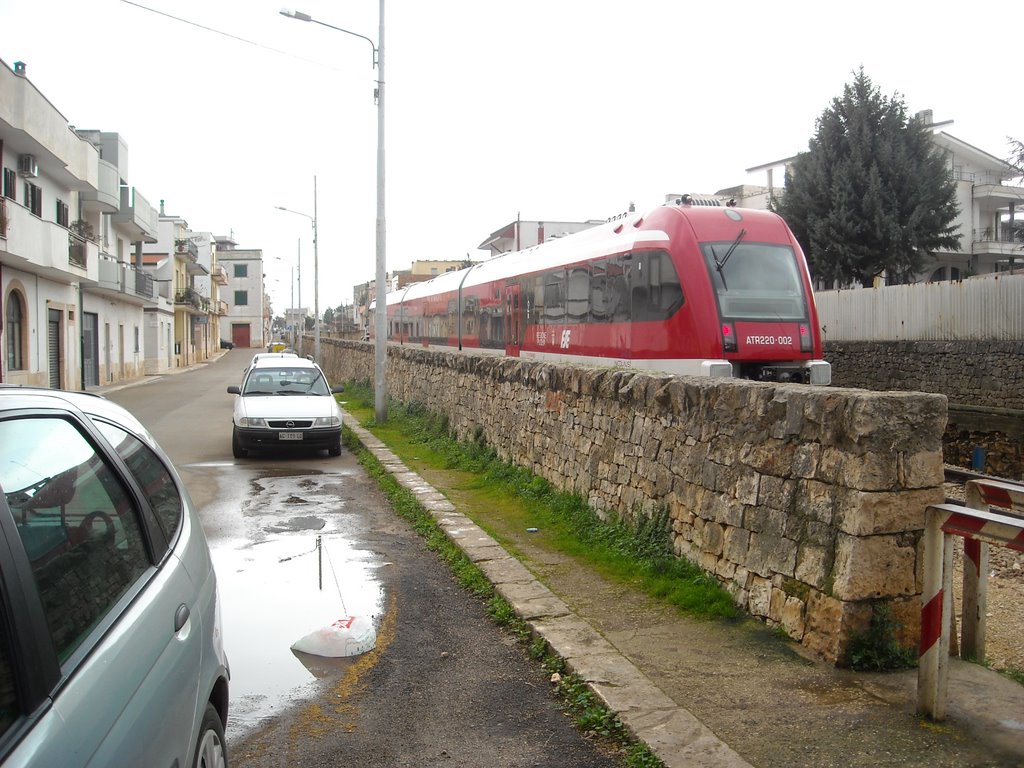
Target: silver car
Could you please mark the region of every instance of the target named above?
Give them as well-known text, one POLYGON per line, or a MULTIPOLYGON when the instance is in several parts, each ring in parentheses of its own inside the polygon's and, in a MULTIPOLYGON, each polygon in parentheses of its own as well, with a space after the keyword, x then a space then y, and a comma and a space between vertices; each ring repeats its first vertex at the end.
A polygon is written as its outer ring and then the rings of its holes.
POLYGON ((224 729, 227 721, 229 671, 223 648, 216 581, 206 540, 191 500, 170 461, 145 429, 129 412, 102 398, 86 394, 16 387, 0 387, 0 659, 0 764, 10 766, 197 766, 223 768, 227 763, 224 729))

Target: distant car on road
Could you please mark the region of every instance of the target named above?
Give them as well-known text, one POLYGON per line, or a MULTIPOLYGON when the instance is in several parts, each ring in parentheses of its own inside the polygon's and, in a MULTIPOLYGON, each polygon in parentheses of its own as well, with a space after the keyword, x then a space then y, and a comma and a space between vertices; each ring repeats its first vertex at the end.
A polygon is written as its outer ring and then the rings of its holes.
POLYGON ((261 353, 254 356, 241 386, 233 385, 227 388, 228 393, 237 395, 234 405, 232 429, 232 451, 235 458, 245 458, 251 450, 276 450, 294 448, 326 449, 331 457, 341 454, 341 411, 334 395, 344 391, 342 386, 330 387, 322 370, 313 360, 286 353, 261 353))
POLYGON ((224 339, 220 339, 220 348, 230 350, 234 348, 234 343, 224 339))
POLYGON ((0 386, 0 702, 0 763, 6 766, 225 766, 227 757, 224 733, 228 711, 228 667, 223 648, 216 580, 206 539, 195 509, 175 469, 149 433, 128 411, 96 395, 45 389, 0 386))

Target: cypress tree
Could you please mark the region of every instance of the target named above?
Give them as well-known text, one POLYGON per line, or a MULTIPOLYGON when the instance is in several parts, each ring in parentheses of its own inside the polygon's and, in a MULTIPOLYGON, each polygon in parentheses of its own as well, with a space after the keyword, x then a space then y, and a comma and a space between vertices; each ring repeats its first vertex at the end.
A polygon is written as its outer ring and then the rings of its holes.
POLYGON ((786 190, 774 207, 789 223, 806 254, 814 278, 829 283, 872 285, 873 279, 884 272, 889 283, 912 281, 937 249, 961 250, 955 222, 958 212, 955 184, 949 175, 945 158, 932 142, 930 129, 918 118, 909 118, 903 100, 897 95, 884 98, 861 69, 819 118, 807 152, 798 156, 786 172, 786 190))

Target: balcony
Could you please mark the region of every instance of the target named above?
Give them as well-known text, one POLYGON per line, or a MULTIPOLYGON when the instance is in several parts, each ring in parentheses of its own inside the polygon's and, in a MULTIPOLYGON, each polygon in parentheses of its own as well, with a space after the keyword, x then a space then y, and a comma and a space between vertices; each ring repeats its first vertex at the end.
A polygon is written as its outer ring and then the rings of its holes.
POLYGON ((215 307, 215 314, 222 316, 226 316, 228 313, 228 303, 222 300, 217 300, 215 307))
POLYGON ((119 173, 117 167, 103 159, 99 159, 98 178, 98 187, 96 191, 85 190, 80 193, 80 197, 84 210, 112 214, 118 212, 120 208, 120 200, 119 173))
POLYGON ((208 314, 210 310, 210 302, 209 298, 203 296, 191 288, 186 288, 175 292, 175 306, 184 308, 189 314, 196 315, 208 314))
POLYGON ((45 221, 34 215, 26 208, 10 200, 4 200, 6 231, 4 264, 63 283, 76 282, 95 282, 97 273, 98 245, 53 222, 45 221))
POLYGON ((224 267, 218 264, 213 267, 211 271, 211 276, 214 282, 220 285, 226 285, 228 281, 227 271, 224 267))
POLYGON ((179 256, 183 256, 194 262, 198 261, 198 247, 191 239, 175 239, 175 254, 179 256))
POLYGON ((120 210, 111 216, 112 223, 127 232, 131 242, 157 243, 158 216, 156 211, 134 187, 120 187, 120 210))
POLYGON ((1015 240, 1009 228, 1002 228, 1006 231, 995 230, 990 227, 981 229, 974 229, 972 235, 972 253, 978 255, 988 255, 1007 258, 1014 257, 1020 259, 1024 258, 1024 244, 1019 239, 1015 240))
POLYGON ((138 305, 146 305, 154 302, 154 282, 152 276, 128 263, 120 262, 110 256, 103 255, 99 256, 98 283, 92 290, 119 300, 138 305))
POLYGON ((0 196, 0 238, 6 239, 7 235, 7 227, 8 223, 7 210, 7 199, 0 196))

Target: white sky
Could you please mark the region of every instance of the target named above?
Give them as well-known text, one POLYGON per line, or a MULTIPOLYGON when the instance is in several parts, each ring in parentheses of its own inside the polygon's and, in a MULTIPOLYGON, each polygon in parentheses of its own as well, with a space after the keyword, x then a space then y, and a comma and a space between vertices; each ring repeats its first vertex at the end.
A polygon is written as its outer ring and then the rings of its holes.
MULTIPOLYGON (((386 113, 387 269, 405 269, 415 259, 481 258, 475 246, 515 217, 553 221, 604 218, 623 212, 632 200, 642 209, 659 204, 666 193, 701 192, 767 179, 744 170, 805 150, 817 118, 861 66, 885 95, 901 94, 911 112, 931 108, 936 121, 954 120, 947 132, 998 157, 1008 157, 1007 135, 1024 139, 1024 125, 1012 73, 993 41, 999 32, 963 2, 870 0, 858 3, 640 0, 612 3, 605 0, 387 0, 385 38, 386 113)), ((310 221, 273 206, 313 214, 313 179, 316 175, 321 309, 352 301, 352 287, 374 278, 375 255, 377 113, 370 43, 315 24, 286 18, 278 13, 285 2, 326 23, 378 39, 378 2, 370 0, 137 0, 141 5, 260 45, 249 44, 116 0, 0 0, 0 60, 26 62, 28 77, 73 126, 121 133, 129 148, 128 179, 153 205, 185 219, 193 230, 234 235, 240 247, 262 248, 275 314, 289 305, 291 268, 302 240, 303 305, 313 307, 313 253, 310 221)))

